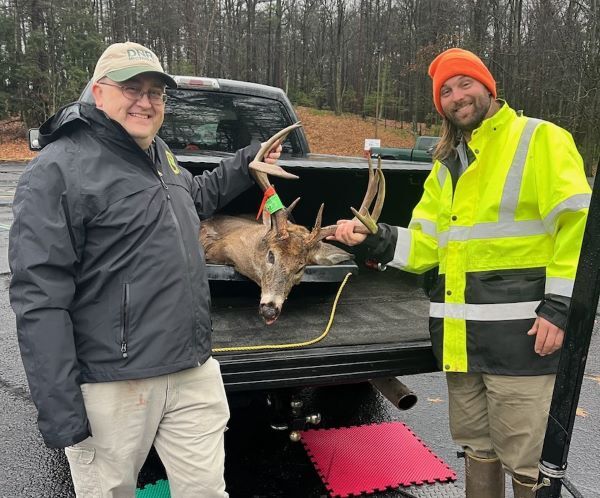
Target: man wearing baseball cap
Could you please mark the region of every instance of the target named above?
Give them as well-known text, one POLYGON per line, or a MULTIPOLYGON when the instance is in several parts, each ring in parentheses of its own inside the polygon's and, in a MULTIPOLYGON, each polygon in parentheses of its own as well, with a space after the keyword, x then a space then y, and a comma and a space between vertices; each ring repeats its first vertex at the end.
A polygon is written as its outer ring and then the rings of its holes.
POLYGON ((590 193, 581 158, 570 134, 552 123, 519 115, 504 101, 497 98, 496 81, 481 59, 469 51, 454 47, 438 55, 429 66, 434 104, 443 119, 442 136, 434 154, 435 160, 408 228, 379 224, 378 234, 366 237, 352 232, 355 222, 342 220, 334 238, 351 246, 364 241, 375 260, 403 270, 419 273, 438 267, 439 276, 430 293, 430 328, 433 350, 441 370, 446 372, 449 395, 450 429, 455 441, 464 448, 466 457, 466 494, 468 498, 504 498, 504 472, 511 474, 515 498, 533 497, 549 408, 588 209, 590 193))
MULTIPOLYGON (((211 355, 210 299, 204 256, 198 240, 201 219, 207 218, 251 185, 248 166, 261 144, 250 145, 209 172, 195 178, 179 166, 168 146, 156 134, 164 119, 165 86, 176 88, 176 82, 166 74, 154 52, 139 44, 128 42, 110 45, 99 59, 91 82, 95 106, 78 101, 63 108, 40 127, 40 141, 44 148, 22 174, 14 199, 14 218, 9 241, 9 258, 12 274, 9 297, 16 315, 20 349, 33 400, 38 410, 38 424, 47 447, 65 448, 77 497, 134 498, 137 476, 152 444, 166 467, 172 497, 226 497, 224 478, 224 434, 229 412, 219 365, 211 355)), ((281 151, 280 145, 268 153, 267 162, 274 163, 281 151)))

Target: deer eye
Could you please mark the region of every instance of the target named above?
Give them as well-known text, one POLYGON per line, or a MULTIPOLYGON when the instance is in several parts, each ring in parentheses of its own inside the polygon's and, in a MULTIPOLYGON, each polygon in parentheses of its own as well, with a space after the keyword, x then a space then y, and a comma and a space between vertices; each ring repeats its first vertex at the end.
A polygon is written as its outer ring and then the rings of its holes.
POLYGON ((275 257, 272 251, 269 250, 267 254, 267 262, 270 264, 274 264, 275 262, 275 257))

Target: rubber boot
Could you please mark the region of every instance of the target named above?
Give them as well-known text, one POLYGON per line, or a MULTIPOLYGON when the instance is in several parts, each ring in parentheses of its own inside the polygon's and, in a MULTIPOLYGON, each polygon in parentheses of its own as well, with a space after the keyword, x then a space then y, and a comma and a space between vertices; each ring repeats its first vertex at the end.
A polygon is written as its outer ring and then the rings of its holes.
POLYGON ((528 483, 522 482, 517 479, 513 476, 512 482, 514 494, 514 498, 535 498, 535 492, 533 492, 534 483, 528 483))
POLYGON ((505 477, 502 465, 498 458, 481 458, 466 454, 465 461, 466 498, 504 498, 505 494, 505 477))

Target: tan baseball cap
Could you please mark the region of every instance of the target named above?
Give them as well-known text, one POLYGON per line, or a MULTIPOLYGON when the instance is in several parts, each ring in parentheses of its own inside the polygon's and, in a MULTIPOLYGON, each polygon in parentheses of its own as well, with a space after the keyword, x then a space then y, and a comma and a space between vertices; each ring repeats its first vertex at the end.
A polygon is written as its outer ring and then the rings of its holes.
POLYGON ((148 73, 153 74, 161 78, 169 88, 176 88, 177 84, 174 79, 165 73, 156 55, 149 49, 139 44, 132 42, 126 42, 122 43, 116 43, 109 46, 100 57, 96 65, 92 81, 95 82, 104 77, 107 77, 116 82, 122 82, 142 73, 148 73))

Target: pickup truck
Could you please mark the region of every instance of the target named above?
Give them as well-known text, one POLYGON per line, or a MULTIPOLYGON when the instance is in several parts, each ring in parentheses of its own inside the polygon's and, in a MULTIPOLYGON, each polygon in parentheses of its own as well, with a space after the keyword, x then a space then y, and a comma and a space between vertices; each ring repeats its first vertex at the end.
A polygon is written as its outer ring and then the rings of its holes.
MULTIPOLYGON (((362 383, 370 380, 384 392, 376 380, 437 370, 427 329, 429 304, 423 285, 424 279, 394 270, 375 271, 364 266, 366 256, 359 246, 353 260, 333 266, 308 266, 301 283, 293 289, 277 322, 267 327, 258 314, 259 288, 228 266, 209 265, 212 306, 214 356, 219 360, 229 398, 251 398, 268 393, 268 405, 274 408, 273 420, 279 420, 277 427, 298 427, 298 421, 308 420, 291 401, 299 389, 345 383, 362 383), (287 347, 319 337, 326 328, 339 285, 348 272, 353 274, 342 291, 330 330, 323 339, 309 346, 287 347), (271 345, 286 345, 280 349, 271 345)), ((179 88, 168 90, 164 122, 158 133, 172 149, 180 165, 197 174, 214 167, 223 159, 254 140, 265 141, 276 132, 299 119, 282 89, 252 83, 221 79, 175 76, 179 88)), ((339 219, 351 216, 350 206, 360 206, 367 184, 368 164, 366 158, 311 154, 304 131, 299 127, 285 141, 279 165, 301 178, 297 180, 271 179, 282 201, 288 205, 297 197, 303 197, 293 213, 295 222, 312 228, 321 202, 326 203, 322 224, 333 224, 339 219)), ((383 166, 388 192, 380 221, 406 226, 414 206, 421 196, 423 183, 432 165, 409 161, 387 161, 383 166)), ((248 190, 225 208, 226 215, 256 213, 263 194, 257 187, 248 190)), ((88 85, 79 99, 94 102, 88 85)), ((30 133, 30 143, 35 142, 35 133, 30 133)))
POLYGON ((434 136, 418 136, 414 148, 403 148, 375 147, 371 148, 370 153, 372 158, 381 157, 381 159, 390 160, 416 161, 421 162, 432 162, 432 151, 441 138, 434 136))

